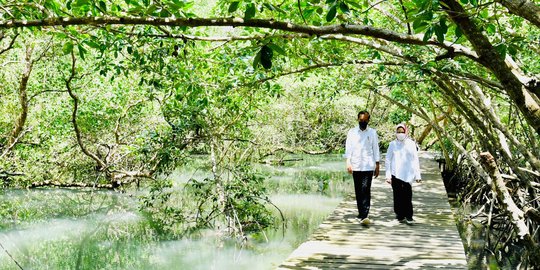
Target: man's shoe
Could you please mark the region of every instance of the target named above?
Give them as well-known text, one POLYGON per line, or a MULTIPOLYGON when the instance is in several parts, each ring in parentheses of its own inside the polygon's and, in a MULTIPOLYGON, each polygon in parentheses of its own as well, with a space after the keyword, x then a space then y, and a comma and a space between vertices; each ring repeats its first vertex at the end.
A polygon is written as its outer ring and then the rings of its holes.
POLYGON ((414 224, 414 220, 411 218, 407 218, 406 220, 406 224, 409 225, 413 225, 414 224))
POLYGON ((404 224, 402 223, 407 223, 407 220, 404 218, 400 219, 398 219, 398 222, 404 224))
POLYGON ((360 224, 366 226, 370 224, 371 223, 370 219, 366 217, 367 218, 362 219, 360 222, 360 224))

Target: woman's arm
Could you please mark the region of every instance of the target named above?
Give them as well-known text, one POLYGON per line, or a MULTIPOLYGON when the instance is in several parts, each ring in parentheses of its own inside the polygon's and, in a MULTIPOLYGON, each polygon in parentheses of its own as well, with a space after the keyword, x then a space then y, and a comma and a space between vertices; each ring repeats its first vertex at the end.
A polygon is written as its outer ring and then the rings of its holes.
POLYGON ((392 175, 391 169, 392 171, 393 153, 394 143, 392 142, 391 141, 387 150, 385 163, 386 175, 386 180, 392 179, 391 178, 391 173, 392 175))

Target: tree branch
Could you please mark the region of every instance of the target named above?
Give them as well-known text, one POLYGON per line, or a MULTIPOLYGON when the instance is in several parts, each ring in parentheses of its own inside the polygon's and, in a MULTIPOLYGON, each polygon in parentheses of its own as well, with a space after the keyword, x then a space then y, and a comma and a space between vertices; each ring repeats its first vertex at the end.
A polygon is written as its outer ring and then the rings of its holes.
POLYGON ((47 89, 49 90, 44 90, 33 94, 33 95, 28 98, 28 102, 30 103, 33 99, 42 94, 54 92, 61 93, 67 92, 67 90, 47 89))
MULTIPOLYGON (((539 255, 533 253, 537 250, 537 245, 531 237, 528 227, 524 219, 525 214, 515 203, 500 173, 494 158, 488 151, 480 154, 482 165, 494 180, 492 183, 492 187, 496 192, 497 196, 502 203, 507 216, 508 216, 520 240, 524 241, 530 251, 533 258, 538 259, 539 255)), ((533 265, 537 265, 534 262, 533 265)))
POLYGON ((5 178, 15 176, 25 176, 25 174, 24 173, 16 172, 0 171, 0 178, 5 178))
MULTIPOLYGON (((161 38, 172 38, 176 39, 215 42, 244 41, 252 40, 275 39, 311 38, 314 36, 306 33, 293 34, 271 35, 236 36, 227 36, 205 37, 181 34, 172 34, 168 33, 164 34, 147 34, 130 32, 126 33, 115 29, 112 29, 107 31, 131 36, 161 38)), ((406 59, 413 62, 417 63, 419 62, 411 57, 402 56, 403 54, 399 48, 381 44, 372 40, 362 39, 341 34, 329 34, 318 37, 322 39, 337 40, 355 43, 371 47, 377 50, 385 52, 398 57, 406 59)), ((464 56, 478 63, 477 54, 468 48, 458 44, 454 44, 450 42, 446 42, 436 45, 448 51, 452 51, 454 56, 464 56)))
POLYGON ((507 8, 509 12, 521 17, 527 20, 533 24, 540 29, 540 7, 535 3, 530 1, 524 0, 495 0, 502 5, 507 8))
POLYGON ((23 270, 22 266, 19 263, 5 247, 0 243, 0 246, 4 251, 17 266, 19 269, 23 270))
POLYGON ((406 63, 392 62, 385 62, 365 61, 352 60, 339 63, 325 63, 317 64, 306 67, 296 70, 285 72, 261 79, 241 86, 253 85, 260 84, 273 79, 293 74, 301 73, 315 69, 322 68, 342 66, 347 64, 356 65, 376 64, 383 65, 393 65, 402 66, 407 65, 406 63))
POLYGON ((136 106, 141 103, 142 103, 142 101, 138 101, 134 103, 129 105, 128 106, 124 111, 122 115, 117 119, 114 132, 115 140, 115 141, 117 145, 124 144, 121 140, 120 131, 119 132, 120 127, 120 123, 122 119, 126 117, 128 113, 131 108, 136 106))
POLYGON ((307 22, 303 14, 302 7, 301 9, 301 4, 300 0, 297 0, 297 4, 301 17, 306 25, 307 25, 307 22))
POLYGON ((98 16, 94 17, 59 17, 47 18, 39 20, 16 20, 0 21, 0 29, 15 28, 23 28, 36 26, 43 27, 81 25, 93 26, 112 25, 145 25, 160 26, 183 27, 194 27, 211 26, 218 27, 222 26, 243 27, 253 27, 280 30, 296 33, 301 33, 320 36, 328 34, 355 34, 367 36, 405 44, 422 45, 434 45, 446 49, 448 46, 433 39, 426 42, 423 39, 423 35, 411 35, 403 34, 385 29, 370 26, 353 24, 339 24, 323 26, 300 25, 294 23, 269 19, 253 19, 245 20, 241 18, 183 18, 125 17, 98 16))
POLYGON ((462 29, 463 33, 467 38, 478 55, 478 62, 490 70, 501 83, 503 85, 506 92, 520 110, 531 127, 533 127, 537 134, 540 134, 540 103, 537 97, 529 91, 505 60, 509 60, 509 56, 505 59, 501 56, 471 17, 464 9, 458 1, 454 0, 441 0, 441 6, 451 19, 455 23, 462 29))
POLYGON ((77 114, 79 99, 73 91, 71 87, 71 83, 74 78, 76 73, 75 69, 76 65, 76 60, 73 50, 71 56, 72 60, 71 71, 70 77, 66 80, 65 79, 65 84, 68 92, 73 101, 74 106, 72 113, 72 120, 71 120, 74 130, 76 134, 77 142, 79 146, 83 152, 85 154, 94 160, 95 160, 98 165, 100 170, 103 170, 107 168, 107 164, 94 154, 89 151, 84 145, 82 141, 82 138, 80 130, 78 126, 77 119, 77 114))
POLYGON ((407 10, 405 6, 404 5, 402 0, 399 0, 399 2, 403 11, 406 21, 408 33, 410 36, 412 33, 412 32, 409 20, 407 13, 407 10))
POLYGON ((16 145, 24 128, 28 114, 28 100, 27 91, 28 81, 30 77, 34 63, 31 58, 33 51, 33 45, 28 45, 26 50, 25 61, 25 67, 19 85, 19 101, 21 108, 19 115, 16 120, 15 125, 9 137, 8 147, 1 156, 5 156, 16 145))
POLYGON ((19 33, 16 33, 14 37, 11 40, 9 45, 5 48, 1 50, 0 51, 0 55, 4 53, 12 48, 16 40, 19 35, 19 33))

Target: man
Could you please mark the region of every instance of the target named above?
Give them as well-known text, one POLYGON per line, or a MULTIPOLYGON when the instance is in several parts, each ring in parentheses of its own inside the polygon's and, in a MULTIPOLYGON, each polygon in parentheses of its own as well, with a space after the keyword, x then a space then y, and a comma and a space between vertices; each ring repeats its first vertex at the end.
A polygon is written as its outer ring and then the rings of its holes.
POLYGON ((379 165, 380 157, 378 137, 376 130, 368 127, 370 115, 367 111, 361 111, 358 115, 358 120, 359 126, 354 128, 350 129, 347 135, 345 154, 347 170, 353 177, 358 211, 359 213, 357 217, 362 225, 369 225, 370 221, 368 217, 370 208, 370 203, 371 195, 370 190, 373 176, 378 177, 379 173, 379 165))

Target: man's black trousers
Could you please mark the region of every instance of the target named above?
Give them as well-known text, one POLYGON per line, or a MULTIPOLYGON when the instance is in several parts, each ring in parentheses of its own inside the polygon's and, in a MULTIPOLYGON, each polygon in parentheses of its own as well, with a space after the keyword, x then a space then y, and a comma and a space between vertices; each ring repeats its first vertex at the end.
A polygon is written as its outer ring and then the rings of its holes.
POLYGON ((353 175, 355 190, 356 199, 359 215, 358 213, 358 218, 363 219, 368 217, 369 212, 370 208, 371 192, 371 184, 374 171, 353 171, 353 175))

